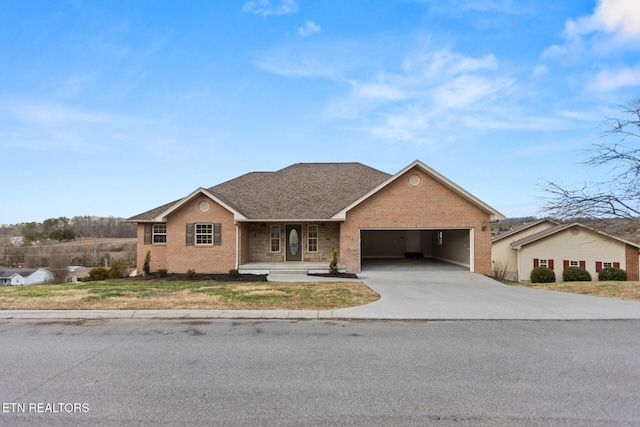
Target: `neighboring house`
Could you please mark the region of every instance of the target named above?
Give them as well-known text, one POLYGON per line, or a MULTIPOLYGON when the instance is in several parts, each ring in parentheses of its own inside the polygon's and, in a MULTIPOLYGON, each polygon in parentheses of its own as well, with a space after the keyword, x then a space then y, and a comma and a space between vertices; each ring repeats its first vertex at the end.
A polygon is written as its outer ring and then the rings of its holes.
POLYGON ((31 268, 19 268, 17 269, 6 269, 0 270, 0 285, 9 286, 38 284, 47 282, 53 279, 52 273, 47 270, 41 268, 37 269, 31 268))
POLYGON ((592 280, 598 280, 598 273, 605 267, 621 268, 627 272, 628 280, 639 280, 640 245, 604 233, 576 222, 561 224, 548 220, 541 220, 520 227, 493 239, 492 260, 494 270, 499 270, 506 265, 508 273, 505 279, 525 282, 529 282, 532 269, 539 266, 551 268, 555 273, 557 281, 562 281, 563 270, 572 266, 584 268, 591 274, 592 280))
POLYGON ((71 283, 78 283, 83 281, 81 280, 88 276, 92 268, 88 268, 83 266, 69 266, 68 268, 69 274, 67 275, 66 282, 71 283))
POLYGON ((360 272, 362 258, 401 258, 405 256, 435 258, 464 266, 471 271, 491 275, 491 221, 505 218, 500 213, 421 162, 416 160, 393 176, 359 163, 307 163, 296 164, 275 172, 252 172, 210 188, 200 188, 185 197, 133 217, 126 221, 138 223, 137 268, 142 271, 146 253, 151 252, 150 270, 166 269, 170 272, 226 272, 232 269, 247 271, 249 267, 281 265, 304 269, 313 265, 328 266, 334 249, 338 251, 340 269, 349 272, 360 272))

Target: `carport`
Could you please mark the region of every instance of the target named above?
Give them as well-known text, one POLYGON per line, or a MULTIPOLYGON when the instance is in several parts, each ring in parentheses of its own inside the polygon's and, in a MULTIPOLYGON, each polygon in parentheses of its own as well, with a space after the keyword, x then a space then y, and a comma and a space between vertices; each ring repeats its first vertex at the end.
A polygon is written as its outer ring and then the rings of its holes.
POLYGON ((389 271, 393 269, 401 270, 406 269, 414 271, 421 269, 433 271, 473 271, 473 231, 469 229, 361 229, 360 234, 360 243, 361 267, 363 271, 372 269, 389 271))

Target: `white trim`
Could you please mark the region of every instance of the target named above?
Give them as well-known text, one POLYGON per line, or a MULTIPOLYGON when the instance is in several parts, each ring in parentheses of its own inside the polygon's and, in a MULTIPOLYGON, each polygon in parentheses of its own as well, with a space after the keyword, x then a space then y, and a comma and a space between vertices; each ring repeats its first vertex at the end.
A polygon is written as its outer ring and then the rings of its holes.
POLYGON ((235 252, 235 269, 238 270, 239 268, 239 249, 240 251, 239 244, 239 224, 235 222, 236 230, 236 234, 235 232, 236 237, 235 252))
POLYGON ((426 173, 434 178, 442 184, 456 192, 469 201, 478 206, 490 214, 490 221, 505 219, 505 216, 495 209, 482 201, 434 170, 419 160, 416 160, 397 173, 357 200, 334 215, 331 219, 342 221, 346 220, 346 216, 347 212, 387 186, 411 169, 417 167, 421 169, 426 173))
POLYGON ((245 216, 212 194, 204 188, 200 187, 173 205, 168 209, 150 221, 153 222, 166 222, 166 218, 172 213, 179 209, 198 195, 200 194, 204 195, 212 200, 233 214, 236 221, 243 220, 248 220, 245 216))
POLYGON ((469 271, 471 272, 475 272, 475 228, 470 228, 469 231, 469 249, 470 247, 469 256, 469 271))

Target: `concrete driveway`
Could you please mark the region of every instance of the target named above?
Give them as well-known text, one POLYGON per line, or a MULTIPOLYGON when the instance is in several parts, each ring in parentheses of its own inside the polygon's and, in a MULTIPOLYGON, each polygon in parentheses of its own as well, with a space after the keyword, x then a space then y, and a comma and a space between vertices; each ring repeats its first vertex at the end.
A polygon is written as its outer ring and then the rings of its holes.
POLYGON ((331 311, 332 317, 363 319, 371 318, 380 319, 529 319, 533 320, 544 319, 640 319, 640 302, 613 299, 518 287, 505 285, 482 275, 465 271, 439 271, 435 270, 389 271, 382 269, 371 269, 359 274, 360 279, 368 286, 382 296, 380 300, 364 306, 331 311))

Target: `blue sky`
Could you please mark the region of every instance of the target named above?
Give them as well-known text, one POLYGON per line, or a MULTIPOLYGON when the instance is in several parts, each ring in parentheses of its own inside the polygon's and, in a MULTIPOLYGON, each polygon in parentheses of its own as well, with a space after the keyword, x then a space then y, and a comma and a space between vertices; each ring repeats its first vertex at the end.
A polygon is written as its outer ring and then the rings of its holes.
POLYGON ((566 1, 510 0, 395 1, 281 0, 223 1, 52 1, 0 2, 0 146, 3 168, 1 224, 85 215, 129 217, 186 195, 201 186, 208 187, 251 171, 275 171, 293 163, 357 161, 392 174, 418 158, 509 217, 539 215, 541 187, 547 180, 570 185, 598 179, 599 172, 582 165, 583 151, 601 140, 605 118, 619 117, 622 107, 640 98, 640 9, 636 0, 566 1))

